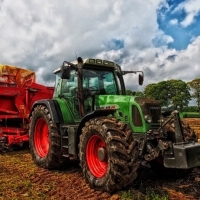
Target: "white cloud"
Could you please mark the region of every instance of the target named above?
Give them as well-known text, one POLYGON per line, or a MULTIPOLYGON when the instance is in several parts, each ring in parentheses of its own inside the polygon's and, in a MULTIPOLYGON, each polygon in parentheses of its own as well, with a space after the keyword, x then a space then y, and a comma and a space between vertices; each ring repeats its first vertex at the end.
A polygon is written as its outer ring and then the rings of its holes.
MULTIPOLYGON (((186 82, 187 82, 200 77, 200 59, 199 55, 200 51, 200 36, 199 36, 190 44, 188 46, 186 50, 178 51, 174 49, 158 48, 152 48, 147 51, 143 52, 138 55, 140 58, 142 53, 144 59, 138 66, 136 63, 136 68, 143 68, 143 69, 145 73, 145 86, 151 83, 155 83, 164 80, 176 79, 180 79, 186 82), (153 55, 151 56, 152 57, 143 55, 144 54, 153 55), (158 55, 156 57, 152 56, 154 55, 158 55)), ((129 81, 128 79, 127 83, 127 85, 129 81)))
POLYGON ((174 25, 178 25, 178 20, 177 19, 173 19, 169 21, 169 24, 174 25))
MULTIPOLYGON (((192 42, 185 51, 177 51, 173 49, 167 49, 167 44, 174 42, 173 38, 160 31, 157 22, 157 10, 161 4, 165 4, 165 0, 148 0, 144 1, 136 0, 104 0, 100 1, 96 0, 91 1, 87 0, 67 1, 61 0, 57 1, 49 0, 36 0, 32 1, 20 0, 15 1, 10 0, 0 1, 0 49, 1 53, 0 62, 24 67, 36 71, 37 81, 43 84, 49 84, 53 83, 54 79, 53 71, 61 65, 64 60, 70 61, 75 60, 75 53, 83 58, 90 57, 98 57, 113 60, 120 64, 124 70, 144 70, 145 74, 145 83, 143 87, 138 87, 135 75, 127 75, 125 79, 129 89, 135 90, 144 88, 147 84, 160 81, 165 79, 178 78, 188 81, 200 75, 198 70, 192 73, 192 70, 196 70, 199 65, 199 54, 200 38, 193 38, 192 42), (123 48, 118 49, 112 43, 113 39, 119 40, 123 42, 123 48), (158 47, 154 47, 153 40, 159 43, 158 47), (105 45, 111 42, 110 49, 105 45)), ((188 14, 192 12, 192 8, 188 8, 186 2, 181 8, 188 9, 188 14)), ((176 20, 170 22, 175 25, 176 20)))
POLYGON ((186 17, 182 20, 180 24, 184 27, 187 27, 193 23, 194 23, 195 19, 196 16, 199 15, 200 9, 200 5, 199 0, 187 0, 177 6, 174 11, 175 12, 177 12, 183 10, 186 12, 186 17))
POLYGON ((195 17, 194 13, 189 13, 185 19, 180 23, 183 27, 187 27, 188 26, 194 22, 194 17, 195 17))
POLYGON ((155 45, 158 46, 164 46, 170 43, 174 42, 174 40, 170 35, 166 35, 163 31, 160 30, 156 32, 158 33, 155 34, 155 38, 153 40, 155 45))
POLYGON ((71 60, 75 60, 75 51, 78 56, 89 57, 101 54, 106 50, 103 44, 108 41, 118 37, 124 41, 125 50, 134 54, 138 49, 142 49, 152 45, 151 41, 157 31, 156 10, 159 6, 160 0, 149 0, 144 2, 137 0, 110 0, 109 2, 105 0, 100 1, 94 0, 92 3, 88 0, 79 0, 75 3, 71 1, 59 0, 61 1, 43 0, 44 1, 37 0, 31 1, 21 0, 13 1, 11 0, 1 1, 0 24, 0 49, 1 53, 0 62, 21 66, 35 70, 42 67, 52 71, 60 65, 64 59, 71 60))

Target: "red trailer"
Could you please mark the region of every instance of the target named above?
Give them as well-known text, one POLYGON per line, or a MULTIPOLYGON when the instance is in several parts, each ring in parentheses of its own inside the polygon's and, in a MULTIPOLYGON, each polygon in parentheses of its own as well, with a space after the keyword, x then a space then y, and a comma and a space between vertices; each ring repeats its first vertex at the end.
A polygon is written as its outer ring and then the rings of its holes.
POLYGON ((35 83, 35 72, 13 66, 7 65, 0 65, 0 150, 9 149, 16 145, 22 145, 28 142, 29 138, 28 136, 29 122, 29 118, 28 118, 32 104, 36 101, 40 99, 48 99, 52 98, 53 94, 53 87, 48 87, 35 83))

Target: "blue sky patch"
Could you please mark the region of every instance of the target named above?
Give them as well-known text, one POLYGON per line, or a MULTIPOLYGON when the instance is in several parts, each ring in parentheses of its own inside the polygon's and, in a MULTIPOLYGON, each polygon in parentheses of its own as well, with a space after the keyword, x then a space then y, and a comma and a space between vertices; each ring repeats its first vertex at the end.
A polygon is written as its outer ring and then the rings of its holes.
POLYGON ((108 50, 118 50, 124 48, 124 40, 118 39, 112 38, 114 39, 112 39, 109 41, 108 41, 105 43, 104 44, 108 50))
MULTIPOLYGON (((168 48, 173 48, 177 50, 181 50, 186 49, 192 38, 194 38, 200 35, 200 27, 199 23, 197 23, 200 19, 200 15, 197 15, 194 19, 193 23, 185 27, 180 23, 186 18, 187 14, 184 9, 181 9, 175 12, 174 9, 181 3, 185 1, 178 0, 180 1, 170 0, 168 1, 167 2, 169 7, 162 6, 157 12, 157 20, 159 27, 160 31, 161 30, 167 35, 171 36, 174 40, 174 42, 168 43, 168 48)), ((158 41, 155 40, 154 43, 155 46, 158 46, 158 41)))

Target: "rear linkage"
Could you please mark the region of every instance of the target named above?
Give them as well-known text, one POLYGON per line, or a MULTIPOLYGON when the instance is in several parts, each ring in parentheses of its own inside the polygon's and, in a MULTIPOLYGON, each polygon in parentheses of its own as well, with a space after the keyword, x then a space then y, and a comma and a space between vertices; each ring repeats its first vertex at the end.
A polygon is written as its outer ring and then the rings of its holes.
MULTIPOLYGON (((160 128, 155 131, 156 130, 149 130, 145 136, 144 140, 140 143, 139 148, 139 154, 142 158, 142 154, 146 161, 150 161, 156 159, 162 152, 162 157, 163 155, 164 150, 174 151, 173 150, 173 144, 186 144, 189 142, 185 140, 184 133, 179 113, 177 110, 176 110, 171 113, 171 117, 162 124, 160 128), (165 127, 173 120, 174 127, 174 132, 169 132, 169 127, 165 127)), ((195 142, 196 142, 196 138, 190 138, 195 142)))

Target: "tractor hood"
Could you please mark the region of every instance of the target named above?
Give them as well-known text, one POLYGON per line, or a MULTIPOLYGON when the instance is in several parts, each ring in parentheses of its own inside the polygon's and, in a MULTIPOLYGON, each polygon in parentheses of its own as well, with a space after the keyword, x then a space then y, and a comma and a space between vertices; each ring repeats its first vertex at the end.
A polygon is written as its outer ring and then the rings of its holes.
POLYGON ((129 123, 133 128, 139 132, 144 132, 150 128, 153 129, 152 125, 158 127, 161 116, 161 107, 159 102, 158 101, 146 98, 133 96, 115 95, 98 95, 100 96, 95 96, 95 105, 94 110, 100 110, 111 109, 116 110, 115 112, 115 116, 121 120, 125 122, 129 122, 129 123), (151 122, 147 122, 149 118, 150 120, 151 118, 151 122))
POLYGON ((95 105, 94 110, 99 110, 112 109, 116 110, 116 115, 123 121, 127 121, 131 111, 131 104, 135 104, 135 97, 131 96, 117 95, 96 95, 95 98, 95 105))

